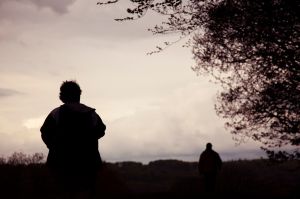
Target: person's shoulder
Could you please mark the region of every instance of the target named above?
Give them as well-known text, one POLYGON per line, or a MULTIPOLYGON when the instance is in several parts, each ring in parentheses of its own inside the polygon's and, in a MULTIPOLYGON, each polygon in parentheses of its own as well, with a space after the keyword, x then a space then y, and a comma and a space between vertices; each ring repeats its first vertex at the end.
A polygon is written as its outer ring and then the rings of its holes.
POLYGON ((61 107, 62 106, 58 107, 57 107, 52 110, 48 115, 47 118, 53 120, 57 121, 59 117, 59 111, 61 107))
POLYGON ((215 156, 219 154, 215 151, 211 149, 212 150, 205 150, 203 153, 207 156, 215 156))
POLYGON ((80 111, 85 112, 95 112, 96 110, 96 109, 85 104, 80 103, 79 105, 78 103, 78 109, 80 109, 80 111))
POLYGON ((67 103, 69 104, 65 104, 60 107, 64 107, 68 110, 72 112, 81 113, 91 113, 95 112, 95 108, 93 108, 81 103, 67 103))
POLYGON ((213 152, 215 156, 219 156, 219 153, 213 150, 212 152, 213 152))
POLYGON ((217 154, 218 154, 215 150, 211 150, 212 153, 217 154))
POLYGON ((205 150, 201 153, 201 156, 207 156, 209 153, 209 151, 205 150))
POLYGON ((53 116, 57 115, 61 107, 61 106, 54 108, 50 113, 49 115, 53 116))

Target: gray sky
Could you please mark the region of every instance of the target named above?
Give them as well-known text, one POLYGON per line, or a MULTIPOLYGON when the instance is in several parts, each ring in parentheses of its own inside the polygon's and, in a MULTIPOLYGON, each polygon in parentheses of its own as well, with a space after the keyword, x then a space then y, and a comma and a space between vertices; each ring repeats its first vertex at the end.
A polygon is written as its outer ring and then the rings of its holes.
POLYGON ((209 82, 209 76, 197 76, 191 69, 194 63, 192 57, 191 49, 181 47, 182 43, 175 45, 161 53, 150 56, 145 55, 164 41, 168 41, 175 38, 164 36, 153 36, 146 28, 160 21, 158 16, 148 16, 138 21, 122 23, 116 22, 113 19, 124 15, 125 5, 99 7, 96 0, 0 0, 0 140, 0 156, 6 156, 16 151, 21 151, 27 153, 42 152, 47 153, 47 149, 41 140, 39 129, 44 119, 50 111, 61 104, 58 98, 60 84, 65 80, 76 79, 80 85, 83 91, 81 102, 95 108, 107 126, 106 136, 99 141, 102 158, 108 161, 130 160, 147 162, 151 160, 170 158, 197 161, 200 152, 204 149, 206 142, 211 142, 224 159, 249 158, 260 158, 263 153, 259 151, 259 145, 251 142, 236 146, 229 132, 224 129, 224 121, 216 116, 214 106, 218 89, 217 85, 209 82))

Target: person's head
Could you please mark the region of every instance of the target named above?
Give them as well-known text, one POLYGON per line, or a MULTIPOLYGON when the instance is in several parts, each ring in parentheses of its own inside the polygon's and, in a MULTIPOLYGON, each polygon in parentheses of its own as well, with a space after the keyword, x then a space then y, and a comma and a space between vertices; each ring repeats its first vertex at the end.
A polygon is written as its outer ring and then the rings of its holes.
POLYGON ((80 99, 81 91, 80 87, 76 81, 72 81, 72 80, 70 81, 64 81, 61 86, 60 89, 60 97, 59 95, 60 100, 64 103, 76 103, 80 102, 80 99))
POLYGON ((208 150, 212 150, 212 144, 211 143, 207 143, 206 146, 207 151, 208 150))

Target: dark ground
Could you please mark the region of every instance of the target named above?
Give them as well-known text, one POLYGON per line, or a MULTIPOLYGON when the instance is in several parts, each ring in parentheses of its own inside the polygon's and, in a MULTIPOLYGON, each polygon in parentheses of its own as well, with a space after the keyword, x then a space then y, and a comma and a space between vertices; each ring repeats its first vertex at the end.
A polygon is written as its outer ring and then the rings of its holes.
MULTIPOLYGON (((105 163, 104 168, 98 174, 96 189, 96 198, 212 198, 245 198, 300 198, 300 161, 293 161, 281 163, 272 163, 267 160, 254 160, 248 161, 244 160, 225 162, 221 171, 218 176, 216 191, 211 196, 204 193, 202 178, 198 175, 196 162, 185 162, 174 160, 160 160, 151 162, 147 165, 135 162, 105 163)), ((60 193, 57 188, 52 176, 47 167, 43 164, 16 165, 0 164, 0 198, 59 198, 60 193)), ((84 195, 77 198, 86 198, 84 195)))

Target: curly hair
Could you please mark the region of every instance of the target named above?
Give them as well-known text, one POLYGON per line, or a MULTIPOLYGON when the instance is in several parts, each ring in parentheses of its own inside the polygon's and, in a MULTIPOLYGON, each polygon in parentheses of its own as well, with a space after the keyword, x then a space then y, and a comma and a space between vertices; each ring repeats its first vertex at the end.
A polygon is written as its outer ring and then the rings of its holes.
POLYGON ((80 87, 76 81, 72 81, 72 80, 70 81, 64 81, 61 86, 60 89, 60 97, 59 95, 60 100, 64 103, 79 102, 80 102, 80 99, 81 91, 80 87))

